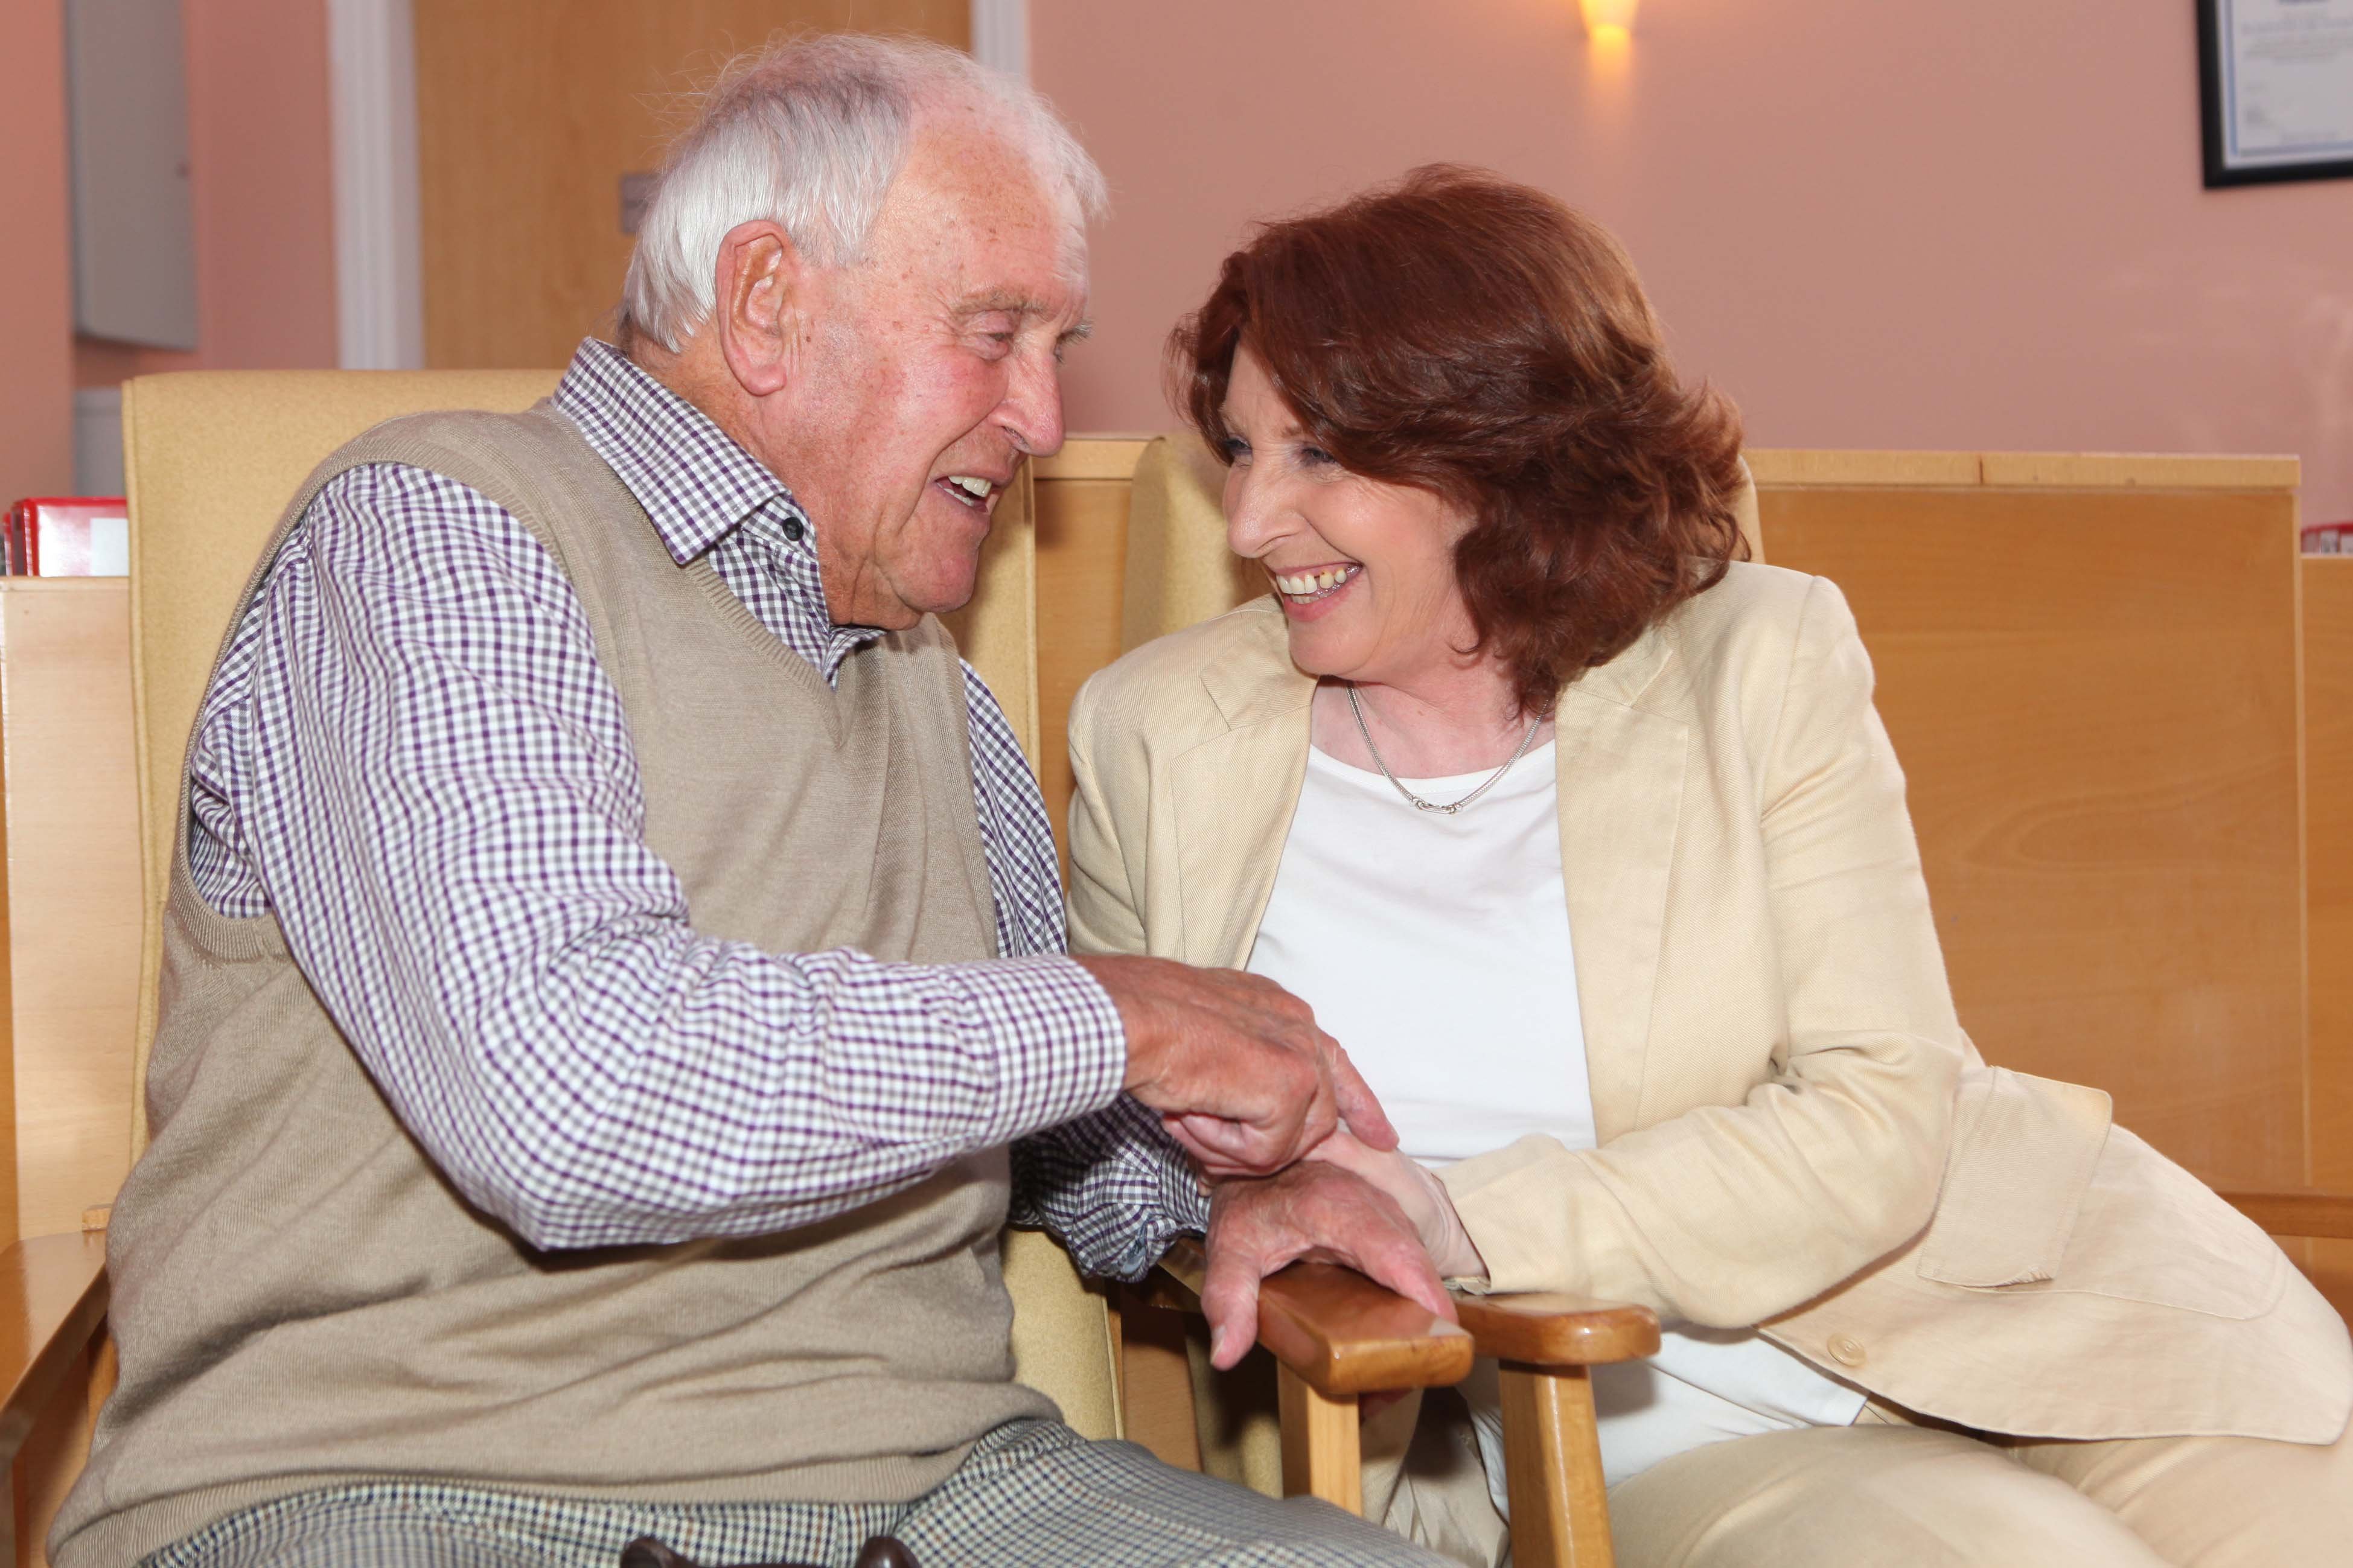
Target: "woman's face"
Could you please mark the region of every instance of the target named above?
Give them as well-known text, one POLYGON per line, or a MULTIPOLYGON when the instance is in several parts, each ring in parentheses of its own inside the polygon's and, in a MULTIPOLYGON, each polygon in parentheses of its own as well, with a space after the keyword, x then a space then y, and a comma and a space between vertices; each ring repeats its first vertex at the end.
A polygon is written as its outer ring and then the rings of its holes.
POLYGON ((1452 552, 1472 521, 1429 492, 1351 474, 1308 439, 1253 353, 1244 346, 1236 354, 1223 406, 1229 465, 1223 496, 1229 547, 1267 572, 1286 616, 1293 660, 1306 673, 1362 682, 1411 685, 1416 677, 1462 663, 1458 650, 1472 641, 1472 623, 1454 574, 1452 552))

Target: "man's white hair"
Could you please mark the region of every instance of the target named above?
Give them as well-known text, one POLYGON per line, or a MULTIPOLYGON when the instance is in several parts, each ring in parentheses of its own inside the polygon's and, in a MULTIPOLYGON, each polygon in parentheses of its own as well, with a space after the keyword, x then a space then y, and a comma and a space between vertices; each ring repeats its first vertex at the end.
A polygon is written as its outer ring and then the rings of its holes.
POLYGON ((1101 216, 1107 205, 1105 181, 1097 166, 1040 94, 951 47, 917 39, 831 35, 791 39, 735 58, 704 95, 694 122, 672 145, 643 216, 624 288, 623 331, 642 332, 673 352, 712 312, 716 257, 724 236, 742 223, 766 218, 780 224, 804 256, 824 267, 856 263, 913 142, 917 120, 927 109, 971 110, 1029 159, 1043 186, 1066 201, 1074 225, 1101 216))

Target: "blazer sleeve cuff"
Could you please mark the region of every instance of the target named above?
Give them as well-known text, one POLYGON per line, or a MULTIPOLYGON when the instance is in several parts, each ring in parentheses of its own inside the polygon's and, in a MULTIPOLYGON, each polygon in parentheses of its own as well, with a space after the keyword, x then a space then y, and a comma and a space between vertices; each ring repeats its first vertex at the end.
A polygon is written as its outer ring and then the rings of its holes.
POLYGON ((1504 1147, 1435 1171, 1466 1231, 1488 1268, 1485 1279, 1455 1281, 1473 1294, 1543 1290, 1591 1295, 1604 1278, 1623 1278, 1641 1265, 1629 1252, 1616 1270, 1606 1268, 1609 1253, 1625 1250, 1612 1227, 1587 1225, 1577 1217, 1594 1206, 1580 1200, 1581 1190, 1595 1184, 1576 1155, 1552 1138, 1532 1134, 1504 1147))

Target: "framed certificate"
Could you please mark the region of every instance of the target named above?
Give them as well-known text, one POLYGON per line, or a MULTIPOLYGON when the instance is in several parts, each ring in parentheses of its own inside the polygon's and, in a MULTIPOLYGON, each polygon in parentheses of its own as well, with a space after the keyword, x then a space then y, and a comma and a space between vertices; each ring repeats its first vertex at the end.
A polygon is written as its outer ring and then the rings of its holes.
POLYGON ((2198 0, 2204 142, 2204 184, 2208 187, 2289 180, 2353 177, 2353 0, 2198 0))

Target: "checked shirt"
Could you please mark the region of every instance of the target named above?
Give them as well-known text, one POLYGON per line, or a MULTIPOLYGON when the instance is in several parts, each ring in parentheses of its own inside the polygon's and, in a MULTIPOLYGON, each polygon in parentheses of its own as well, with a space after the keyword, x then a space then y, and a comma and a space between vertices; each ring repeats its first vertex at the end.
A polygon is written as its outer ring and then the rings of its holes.
MULTIPOLYGON (((1055 853, 1038 785, 997 702, 969 665, 964 670, 976 811, 993 889, 1001 959, 943 966, 881 963, 854 951, 776 954, 695 932, 677 876, 645 847, 641 784, 618 696, 596 660, 582 605, 554 559, 522 523, 473 489, 423 470, 385 464, 333 479, 289 533, 214 675, 192 742, 188 858, 197 891, 222 915, 275 915, 304 974, 406 1124, 465 1194, 543 1248, 629 1245, 786 1230, 865 1205, 975 1150, 1015 1142, 1014 1220, 1060 1231, 1088 1270, 1134 1278, 1207 1212, 1190 1171, 1151 1114, 1118 1092, 1125 1048, 1116 1008, 1067 957, 1055 853), (601 1159, 618 1125, 639 1159, 601 1159)), ((699 412, 600 342, 584 342, 554 399, 631 491, 681 565, 702 555, 765 627, 828 679, 880 632, 830 623, 809 519, 782 483, 699 412)))

